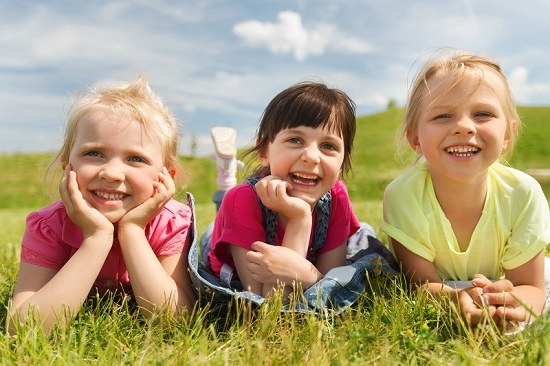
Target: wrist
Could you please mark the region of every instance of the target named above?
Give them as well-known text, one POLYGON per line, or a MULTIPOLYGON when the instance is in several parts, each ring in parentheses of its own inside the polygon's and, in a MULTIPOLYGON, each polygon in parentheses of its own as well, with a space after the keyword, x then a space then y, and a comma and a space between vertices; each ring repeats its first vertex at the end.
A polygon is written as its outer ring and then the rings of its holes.
POLYGON ((117 236, 119 240, 120 246, 124 245, 124 243, 128 241, 127 238, 141 236, 145 237, 145 228, 137 224, 131 223, 126 223, 122 225, 120 223, 117 227, 117 236))
POLYGON ((94 250, 101 247, 105 247, 106 250, 110 250, 113 244, 114 238, 114 233, 102 232, 96 232, 89 235, 84 235, 84 239, 80 247, 81 248, 87 247, 89 246, 93 246, 94 250))

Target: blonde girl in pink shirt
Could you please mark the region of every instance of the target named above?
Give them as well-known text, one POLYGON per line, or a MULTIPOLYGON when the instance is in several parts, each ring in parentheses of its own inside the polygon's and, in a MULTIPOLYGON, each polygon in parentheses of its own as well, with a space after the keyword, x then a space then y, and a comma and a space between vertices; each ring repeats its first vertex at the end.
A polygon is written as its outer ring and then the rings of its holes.
POLYGON ((176 194, 175 177, 184 175, 177 156, 179 135, 177 122, 171 113, 151 90, 144 76, 140 77, 132 83, 120 83, 101 88, 92 88, 89 93, 76 101, 68 118, 63 145, 48 172, 62 168, 63 172, 59 185, 61 200, 28 216, 26 230, 23 237, 19 272, 7 319, 7 328, 12 335, 31 318, 39 320, 44 331, 48 332, 55 324, 67 322, 74 318, 89 295, 111 291, 131 291, 144 317, 166 307, 174 312, 193 308, 195 301, 187 269, 187 252, 191 242, 192 208, 171 198, 176 194))

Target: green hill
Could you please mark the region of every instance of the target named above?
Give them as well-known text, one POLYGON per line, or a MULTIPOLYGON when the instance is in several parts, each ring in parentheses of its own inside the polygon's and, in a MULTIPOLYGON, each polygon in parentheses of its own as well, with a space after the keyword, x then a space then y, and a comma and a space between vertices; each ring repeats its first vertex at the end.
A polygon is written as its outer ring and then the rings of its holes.
MULTIPOLYGON (((352 202, 373 201, 381 201, 384 189, 388 184, 408 162, 396 156, 395 133, 399 125, 403 110, 395 108, 381 113, 359 117, 357 121, 358 126, 354 146, 353 173, 346 179, 352 202)), ((3 187, 0 191, 0 209, 7 208, 41 207, 51 201, 43 188, 43 179, 45 168, 50 158, 50 154, 0 154, 0 166, 3 187)), ((524 123, 523 133, 510 161, 511 165, 519 169, 550 168, 550 145, 548 141, 550 134, 547 123, 550 119, 550 107, 521 107, 519 111, 524 123)), ((216 187, 215 178, 216 174, 214 162, 208 158, 198 158, 182 157, 183 164, 191 174, 190 183, 186 190, 194 194, 197 204, 211 204, 211 197, 216 187)), ((546 192, 550 192, 550 181, 542 176, 540 180, 546 192)))

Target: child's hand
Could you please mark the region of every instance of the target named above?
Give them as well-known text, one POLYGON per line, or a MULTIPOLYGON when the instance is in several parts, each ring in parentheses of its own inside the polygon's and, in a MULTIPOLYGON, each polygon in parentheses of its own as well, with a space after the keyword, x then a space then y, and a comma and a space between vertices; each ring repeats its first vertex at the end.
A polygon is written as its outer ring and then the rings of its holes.
POLYGON ((463 289, 459 295, 459 303, 462 316, 470 326, 475 326, 488 317, 492 317, 496 311, 496 307, 485 303, 483 296, 483 289, 479 287, 472 281, 474 286, 463 289))
POLYGON ((59 192, 68 216, 82 231, 85 238, 97 234, 113 236, 114 228, 113 224, 101 213, 90 205, 84 198, 78 186, 76 176, 76 172, 72 171, 72 167, 69 163, 65 168, 62 175, 59 186, 59 192))
POLYGON ((153 195, 143 203, 135 207, 128 212, 119 220, 118 225, 119 229, 128 225, 135 225, 143 229, 153 218, 159 214, 165 205, 175 194, 176 190, 174 181, 165 167, 164 166, 162 173, 159 173, 158 182, 153 182, 153 195))
POLYGON ((301 199, 289 196, 287 192, 293 189, 292 185, 289 183, 276 176, 270 175, 260 180, 255 186, 256 192, 264 205, 268 208, 283 215, 290 220, 311 216, 311 206, 306 202, 301 199))
POLYGON ((291 249, 280 246, 275 246, 260 242, 253 242, 251 249, 253 250, 247 252, 246 257, 249 262, 246 269, 251 273, 251 277, 256 281, 266 284, 275 285, 282 282, 288 285, 299 279, 299 274, 295 271, 300 268, 307 268, 304 263, 311 263, 291 249))
POLYGON ((482 290, 480 295, 482 298, 482 303, 491 310, 489 314, 500 328, 505 331, 513 329, 517 327, 517 323, 524 322, 528 315, 525 309, 517 301, 518 296, 514 293, 514 286, 509 280, 504 279, 493 282, 487 279, 484 275, 476 274, 471 282, 482 290))
POLYGON ((517 325, 517 323, 525 322, 527 320, 528 314, 524 307, 518 302, 518 296, 514 291, 514 286, 510 280, 503 279, 493 283, 491 282, 486 285, 483 289, 483 296, 485 303, 496 308, 496 310, 493 315, 493 319, 498 326, 505 331, 507 330, 514 329, 517 325))

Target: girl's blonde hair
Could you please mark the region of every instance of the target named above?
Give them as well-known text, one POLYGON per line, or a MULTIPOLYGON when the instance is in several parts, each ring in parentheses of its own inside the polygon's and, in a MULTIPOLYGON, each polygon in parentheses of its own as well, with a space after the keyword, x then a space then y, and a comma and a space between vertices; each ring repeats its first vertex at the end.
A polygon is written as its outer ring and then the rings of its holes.
MULTIPOLYGON (((506 133, 509 139, 508 145, 503 154, 508 157, 512 152, 521 130, 521 121, 506 78, 499 64, 485 57, 457 50, 452 50, 447 54, 437 55, 428 60, 416 75, 411 85, 405 109, 404 117, 398 133, 398 137, 401 147, 407 145, 407 136, 416 132, 422 104, 425 96, 429 93, 428 81, 437 75, 445 74, 453 78, 448 88, 441 93, 438 99, 442 98, 465 79, 473 75, 480 76, 478 87, 483 84, 485 72, 491 72, 501 80, 503 85, 503 93, 500 98, 507 122, 506 133)), ((478 89, 474 88, 473 93, 478 89)))
POLYGON ((187 185, 188 177, 178 157, 178 146, 181 135, 177 120, 163 102, 159 96, 152 91, 144 75, 140 75, 134 82, 122 82, 105 85, 95 85, 89 88, 86 94, 76 97, 69 112, 62 146, 48 168, 47 176, 51 176, 62 167, 69 163, 69 158, 79 124, 83 117, 97 107, 107 108, 117 115, 135 120, 141 124, 146 134, 162 144, 164 155, 164 165, 170 170, 174 171, 176 181, 181 181, 183 188, 187 185))

